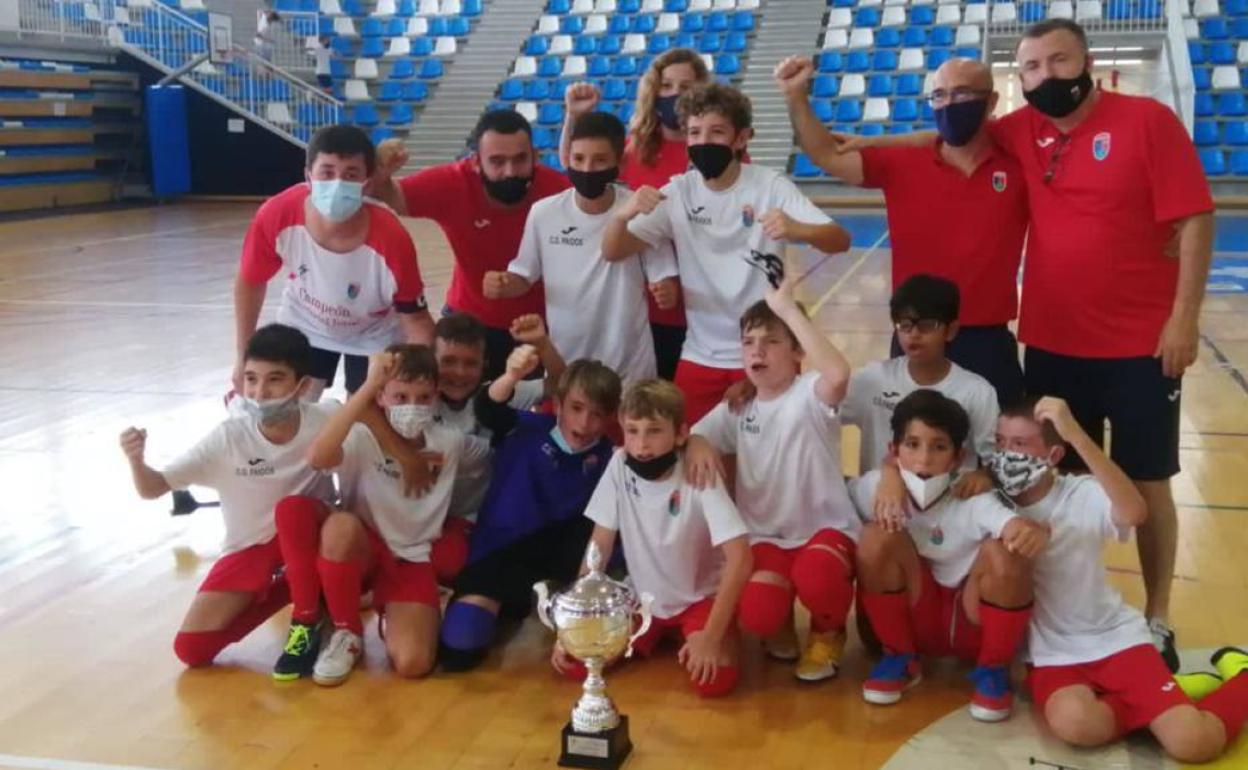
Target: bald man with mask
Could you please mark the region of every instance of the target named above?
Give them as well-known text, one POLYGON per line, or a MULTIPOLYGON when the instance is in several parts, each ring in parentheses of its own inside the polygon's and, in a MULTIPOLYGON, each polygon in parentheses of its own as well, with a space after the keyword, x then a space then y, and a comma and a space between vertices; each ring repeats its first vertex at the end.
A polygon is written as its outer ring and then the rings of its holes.
MULTIPOLYGON (((958 285, 961 301, 959 329, 947 352, 951 361, 984 377, 995 387, 1002 406, 1014 404, 1022 398, 1023 380, 1016 341, 1007 324, 1017 316, 1017 277, 1029 215, 1026 190, 1018 162, 998 150, 985 126, 998 101, 989 68, 984 63, 967 59, 950 59, 935 72, 929 97, 940 135, 922 145, 871 148, 841 153, 837 140, 815 116, 807 95, 814 70, 811 58, 794 56, 781 62, 773 74, 785 98, 801 149, 825 171, 851 185, 883 190, 892 247, 892 283, 894 289, 914 274, 929 274, 946 278, 958 285)), ((902 354, 894 336, 892 356, 902 354)))

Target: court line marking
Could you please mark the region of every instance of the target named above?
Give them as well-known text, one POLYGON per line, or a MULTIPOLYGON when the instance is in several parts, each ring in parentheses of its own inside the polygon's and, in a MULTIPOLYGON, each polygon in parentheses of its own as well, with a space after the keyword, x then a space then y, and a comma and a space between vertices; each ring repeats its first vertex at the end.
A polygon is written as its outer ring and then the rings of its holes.
POLYGON ((163 770, 144 766, 113 764, 79 761, 53 758, 0 754, 0 767, 36 770, 163 770))
POLYGON ((219 229, 227 227, 235 227, 240 224, 249 224, 255 215, 244 218, 219 222, 208 225, 204 225, 168 230, 135 234, 110 238, 86 240, 32 249, 24 248, 7 251, 0 251, 0 259, 12 256, 21 256, 51 252, 70 249, 78 249, 106 244, 131 241, 141 239, 166 237, 219 229))
POLYGON ((1219 364, 1219 368, 1224 369, 1229 375, 1240 387, 1245 394, 1248 394, 1248 380, 1246 380, 1244 374, 1240 371, 1207 335, 1203 334, 1200 337, 1211 350, 1219 364))
POLYGON ((866 250, 829 288, 819 300, 810 308, 809 316, 814 318, 825 303, 829 300, 865 262, 868 258, 876 253, 888 236, 887 228, 873 245, 866 250))
POLYGON ((8 299, 0 298, 0 304, 10 304, 28 306, 70 306, 116 308, 178 309, 232 309, 233 305, 229 303, 192 303, 100 301, 55 300, 51 299, 8 299))

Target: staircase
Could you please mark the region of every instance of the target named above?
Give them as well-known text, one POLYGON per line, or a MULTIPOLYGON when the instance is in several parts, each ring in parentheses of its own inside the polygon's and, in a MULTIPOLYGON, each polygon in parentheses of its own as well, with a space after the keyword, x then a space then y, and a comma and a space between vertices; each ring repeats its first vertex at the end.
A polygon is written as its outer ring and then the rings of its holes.
POLYGON ((410 158, 404 173, 453 160, 465 150, 465 141, 485 107, 492 99, 500 81, 505 79, 514 60, 546 4, 546 0, 493 0, 464 46, 455 58, 454 65, 440 82, 437 91, 420 116, 419 131, 409 134, 405 142, 410 158))
POLYGON ((775 85, 772 74, 776 65, 790 55, 808 53, 816 44, 824 26, 823 19, 828 6, 826 0, 771 0, 766 5, 757 34, 752 45, 740 88, 752 98, 755 137, 750 143, 749 150, 752 162, 779 170, 786 170, 792 151, 794 138, 784 98, 775 85))

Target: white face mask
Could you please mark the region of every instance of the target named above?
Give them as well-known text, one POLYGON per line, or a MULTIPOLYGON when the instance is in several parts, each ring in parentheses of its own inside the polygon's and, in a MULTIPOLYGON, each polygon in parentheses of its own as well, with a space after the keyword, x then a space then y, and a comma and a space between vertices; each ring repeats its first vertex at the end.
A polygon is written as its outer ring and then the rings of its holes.
POLYGON ((941 499, 951 485, 951 473, 945 473, 925 479, 910 471, 901 468, 901 476, 909 494, 914 502, 920 510, 926 510, 941 499))
POLYGON ((389 422, 396 432, 405 439, 412 439, 421 434, 432 423, 434 415, 433 405, 403 404, 386 407, 386 414, 389 422))
POLYGON ((1012 498, 1025 493, 1043 480, 1052 467, 1047 459, 1033 456, 1024 453, 1000 450, 996 450, 989 459, 987 465, 999 488, 1005 495, 1012 498))
POLYGON ((242 414, 258 420, 263 425, 270 425, 284 421, 298 411, 299 405, 299 390, 295 389, 288 397, 264 400, 251 399, 240 394, 230 401, 229 410, 234 414, 242 414))

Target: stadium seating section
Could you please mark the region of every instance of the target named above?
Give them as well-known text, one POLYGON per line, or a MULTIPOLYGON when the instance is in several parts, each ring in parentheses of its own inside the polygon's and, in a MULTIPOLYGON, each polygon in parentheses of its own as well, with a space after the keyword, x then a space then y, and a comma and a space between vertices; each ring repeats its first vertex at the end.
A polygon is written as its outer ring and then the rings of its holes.
POLYGON ((1248 177, 1248 0, 1179 0, 1183 4, 1190 56, 1196 88, 1194 138, 1206 173, 1210 178, 1233 177, 1248 177))

